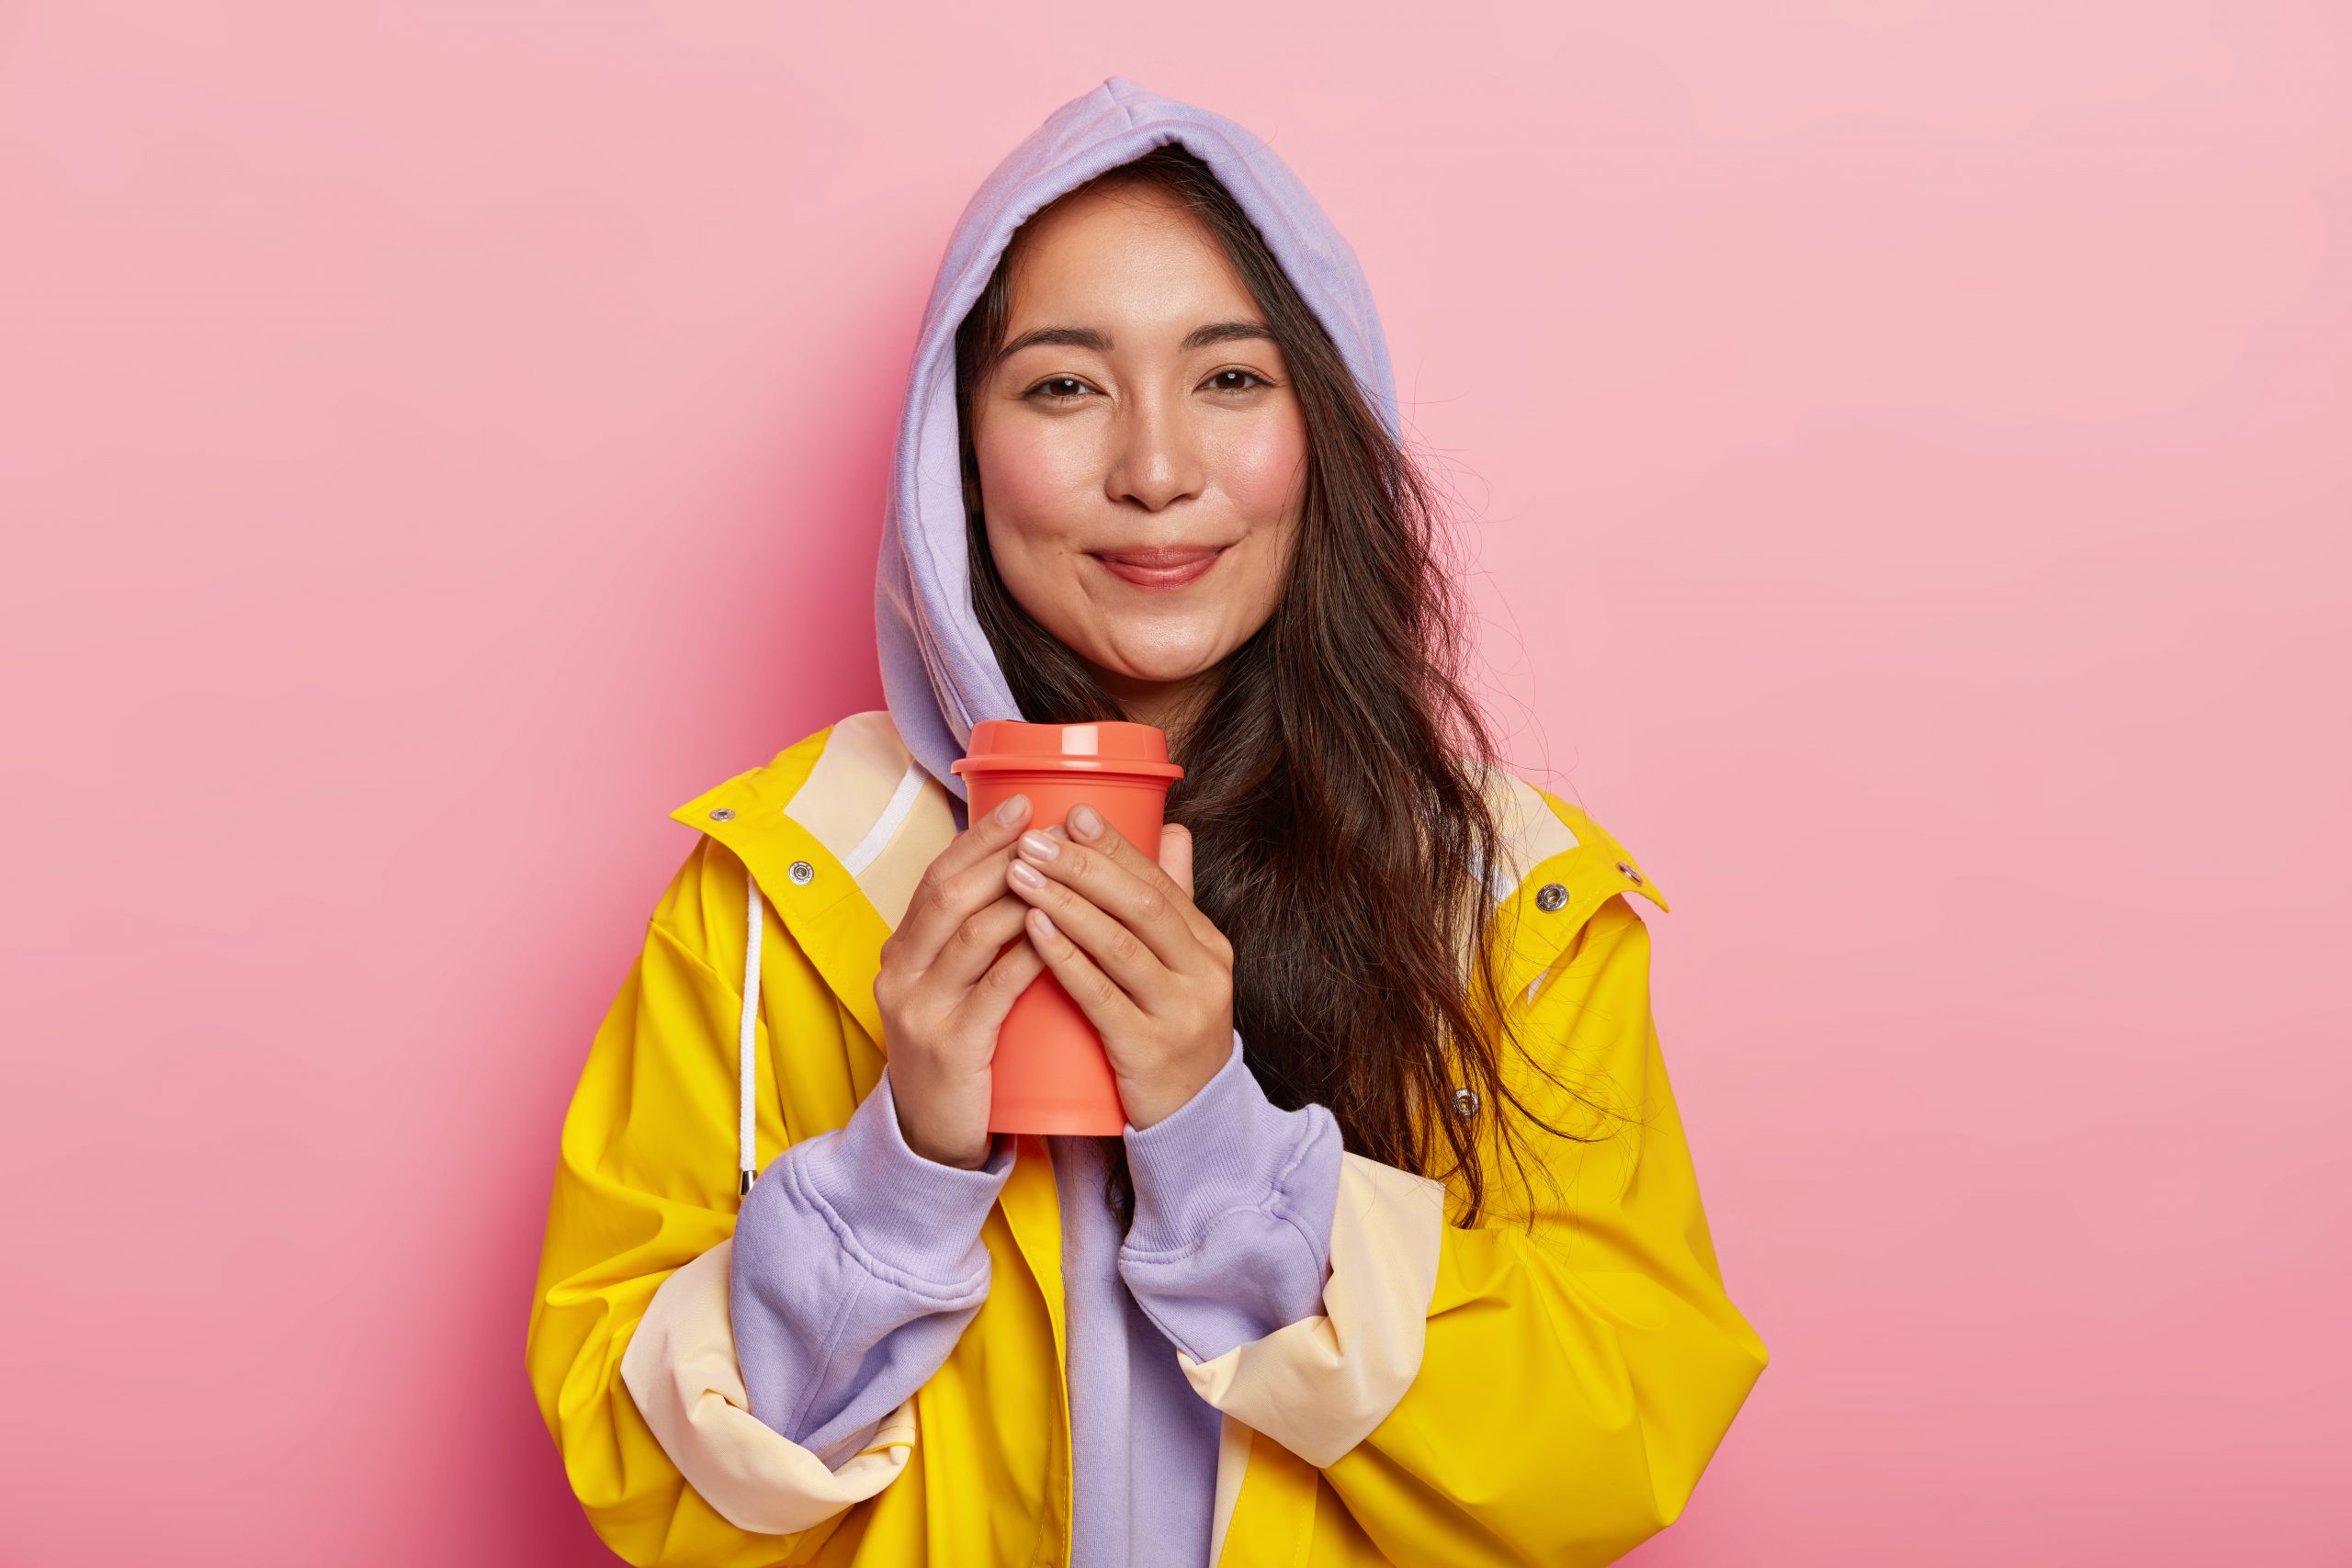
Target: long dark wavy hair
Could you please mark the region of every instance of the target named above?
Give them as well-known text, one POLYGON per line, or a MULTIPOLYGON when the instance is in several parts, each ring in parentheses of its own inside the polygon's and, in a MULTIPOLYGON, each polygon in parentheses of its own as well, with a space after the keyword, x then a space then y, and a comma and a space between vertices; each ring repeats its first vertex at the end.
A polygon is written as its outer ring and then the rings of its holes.
MULTIPOLYGON (((1433 489, 1389 433, 1336 346, 1236 198, 1195 154, 1170 142, 1089 183, 1145 182, 1173 195, 1222 243, 1283 351, 1303 412, 1308 455, 1304 509, 1286 584, 1267 624, 1233 652, 1211 695, 1170 735, 1185 774, 1169 795, 1168 817, 1193 833, 1196 903, 1234 947, 1235 1017, 1249 1064, 1272 1101, 1289 1110, 1317 1101, 1332 1111, 1350 1151, 1426 1176, 1461 1179, 1464 1224, 1475 1224, 1488 1196, 1476 1122, 1456 1113, 1456 1089, 1474 1089, 1523 1172, 1506 1104, 1558 1136, 1508 1090, 1499 1067, 1504 1044, 1475 1023, 1470 986, 1484 987, 1486 1021, 1509 1034, 1485 936, 1483 869, 1498 862, 1498 825, 1482 780, 1496 753, 1488 726, 1462 682, 1469 615, 1445 561, 1433 489), (1453 1164, 1441 1170, 1436 1131, 1453 1164)), ((1009 323, 1011 269, 1023 237, 1017 232, 956 334, 957 389, 974 606, 1024 718, 1071 724, 1128 716, 1072 651, 1044 629, 1008 592, 989 552, 970 424, 974 394, 997 366, 1009 323)), ((1134 1193, 1122 1143, 1115 1138, 1106 1199, 1126 1224, 1134 1193)))

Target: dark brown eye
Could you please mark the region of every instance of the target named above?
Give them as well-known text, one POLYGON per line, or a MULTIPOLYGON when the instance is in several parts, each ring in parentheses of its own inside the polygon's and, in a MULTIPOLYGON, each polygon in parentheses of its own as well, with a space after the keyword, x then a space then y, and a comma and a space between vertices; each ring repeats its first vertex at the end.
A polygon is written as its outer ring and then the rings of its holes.
POLYGON ((1248 390, 1253 386, 1272 385, 1263 378, 1245 369, 1232 368, 1215 373, 1209 379, 1207 384, 1214 389, 1228 391, 1248 390))
POLYGON ((1066 400, 1082 395, 1088 389, 1086 384, 1075 378, 1066 376, 1048 378, 1032 389, 1032 395, 1042 395, 1052 400, 1066 400))

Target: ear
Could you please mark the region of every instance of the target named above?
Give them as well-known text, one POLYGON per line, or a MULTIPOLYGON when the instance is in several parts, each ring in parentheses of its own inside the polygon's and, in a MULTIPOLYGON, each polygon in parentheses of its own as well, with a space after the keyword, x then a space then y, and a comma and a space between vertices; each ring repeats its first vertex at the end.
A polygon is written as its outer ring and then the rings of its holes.
POLYGON ((1158 862, 1162 871, 1190 897, 1193 895, 1193 840, 1188 829, 1179 824, 1166 824, 1162 829, 1158 862))

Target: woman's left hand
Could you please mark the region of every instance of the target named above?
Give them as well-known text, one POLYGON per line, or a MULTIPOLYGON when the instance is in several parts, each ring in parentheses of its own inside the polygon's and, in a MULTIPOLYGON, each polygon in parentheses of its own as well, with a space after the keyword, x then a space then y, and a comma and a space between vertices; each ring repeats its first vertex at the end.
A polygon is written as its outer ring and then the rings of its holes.
POLYGON ((1035 828, 1023 836, 1007 874, 1011 889, 1030 905, 1026 931, 1046 964, 1102 1037, 1129 1123, 1140 1131, 1181 1109, 1225 1065, 1232 1051, 1232 948, 1192 900, 1192 839, 1186 828, 1167 826, 1155 859, 1126 840, 1093 809, 1080 805, 1069 814, 1066 829, 1035 828))

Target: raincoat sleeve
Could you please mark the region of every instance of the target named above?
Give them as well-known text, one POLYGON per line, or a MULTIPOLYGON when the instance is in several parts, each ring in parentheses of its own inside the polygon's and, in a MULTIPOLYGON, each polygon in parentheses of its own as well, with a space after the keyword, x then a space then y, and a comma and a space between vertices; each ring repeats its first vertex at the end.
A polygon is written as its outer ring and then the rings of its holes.
POLYGON ((1521 1038, 1569 1088, 1519 1071, 1512 1089, 1546 1120, 1596 1141, 1575 1144, 1532 1129, 1523 1148, 1535 1178, 1521 1183, 1509 1160, 1487 1159, 1491 1219, 1467 1230, 1445 1223, 1443 1185, 1350 1152, 1342 1157, 1319 1311, 1204 1360, 1179 1348, 1182 1371, 1206 1402, 1316 1467, 1369 1539, 1395 1562, 1584 1566, 1612 1562, 1676 1519, 1767 1360, 1765 1346, 1725 1295, 1648 1002, 1648 928, 1623 897, 1608 899, 1518 1008, 1521 1038), (1577 1108, 1595 1100, 1630 1114, 1579 1124, 1577 1108))
MULTIPOLYGON (((736 1222, 737 1050, 742 991, 712 958, 718 928, 732 919, 733 962, 740 963, 747 887, 741 863, 707 839, 699 840, 649 919, 643 944, 596 1032, 564 1122, 526 1346, 526 1373, 573 1490, 596 1534, 625 1562, 664 1568, 746 1568, 813 1557, 853 1507, 896 1479, 915 1439, 911 1398, 854 1435, 856 1451, 834 1466, 755 1416, 736 1354, 730 1313, 736 1222)), ((786 1142, 779 1107, 756 1107, 762 1144, 786 1142)), ((770 916, 764 942, 791 940, 770 916)), ((834 1400, 854 1404, 855 1388, 835 1387, 834 1400)), ((762 1060, 770 1059, 763 1024, 755 1040, 762 1060)))

